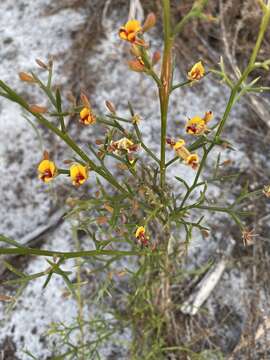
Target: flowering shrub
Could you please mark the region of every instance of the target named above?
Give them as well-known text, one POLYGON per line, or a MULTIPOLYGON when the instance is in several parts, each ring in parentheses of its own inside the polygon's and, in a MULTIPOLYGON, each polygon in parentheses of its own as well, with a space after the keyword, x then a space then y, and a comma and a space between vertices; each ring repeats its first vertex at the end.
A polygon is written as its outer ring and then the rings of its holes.
MULTIPOLYGON (((131 19, 119 29, 119 41, 127 41, 133 59, 128 62, 129 70, 143 73, 154 81, 158 89, 160 110, 160 155, 156 154, 144 140, 139 127, 143 119, 135 112, 131 103, 126 104, 130 113, 130 117, 122 117, 110 101, 106 101, 107 115, 96 114, 86 94, 82 91, 79 102, 70 109, 63 109, 62 97, 59 89, 52 86, 53 64, 37 60, 37 65, 48 73, 46 84, 34 73, 19 73, 20 80, 40 87, 50 104, 48 107, 28 103, 24 98, 0 80, 1 96, 17 104, 35 119, 37 123, 46 128, 69 146, 74 153, 74 158, 67 162, 63 160, 63 168, 57 165, 46 150, 37 168, 38 178, 46 183, 54 181, 60 176, 66 177, 76 187, 84 186, 89 181, 94 191, 83 200, 70 199, 70 217, 74 216, 78 223, 77 229, 84 230, 95 249, 68 252, 50 251, 22 246, 13 240, 1 237, 2 241, 13 246, 0 248, 0 254, 14 254, 43 256, 48 257, 49 269, 36 275, 24 276, 24 282, 44 275, 46 287, 53 274, 61 275, 72 293, 78 301, 80 342, 58 358, 82 359, 98 357, 93 349, 102 343, 104 328, 97 328, 94 322, 90 323, 99 336, 95 342, 85 338, 84 326, 89 325, 83 316, 80 288, 80 271, 84 264, 78 263, 79 272, 77 286, 71 283, 68 276, 61 267, 66 260, 73 258, 79 259, 92 258, 97 267, 94 272, 105 272, 123 257, 134 257, 135 270, 128 270, 130 291, 125 301, 126 308, 123 313, 117 313, 115 318, 131 329, 133 334, 129 355, 134 359, 163 359, 173 351, 186 352, 177 342, 177 337, 172 334, 175 306, 170 292, 180 253, 183 257, 192 238, 192 230, 208 231, 200 212, 227 213, 240 228, 244 242, 247 246, 254 234, 244 226, 243 217, 248 214, 241 209, 241 204, 253 196, 264 194, 269 198, 269 186, 249 193, 246 188, 232 204, 210 204, 207 200, 208 182, 202 177, 208 158, 215 147, 226 148, 232 146, 223 136, 223 131, 234 104, 247 92, 267 90, 258 86, 258 78, 252 79, 253 69, 264 68, 264 64, 256 61, 270 19, 270 2, 260 1, 263 15, 256 44, 246 67, 240 71, 237 82, 228 74, 221 59, 219 69, 206 69, 203 61, 199 61, 187 72, 185 80, 177 85, 173 81, 173 48, 175 39, 185 24, 195 18, 207 19, 204 10, 207 0, 196 0, 187 15, 176 25, 172 24, 169 0, 163 0, 164 45, 162 54, 158 52, 151 53, 151 48, 145 37, 145 33, 155 26, 156 18, 151 12, 142 25, 137 19, 131 19), (220 120, 214 118, 212 111, 207 111, 202 117, 198 115, 188 120, 181 133, 186 134, 186 139, 174 139, 167 136, 168 109, 171 93, 182 86, 195 86, 210 74, 220 77, 230 89, 230 95, 223 115, 220 120), (104 138, 88 144, 89 151, 83 150, 69 134, 66 125, 66 117, 74 115, 83 126, 106 126, 106 134, 104 138), (172 187, 172 180, 167 173, 169 166, 189 166, 194 172, 193 182, 190 186, 185 178, 175 177, 180 187, 172 187), (185 242, 172 241, 175 231, 185 234, 185 242), (114 174, 111 165, 112 161, 117 162, 121 177, 114 174), (173 149, 173 156, 169 161, 166 157, 166 150, 173 149), (160 72, 157 67, 161 59, 160 72)), ((104 322, 107 327, 106 338, 115 332, 115 323, 104 322)), ((53 332, 62 333, 56 325, 53 332)))

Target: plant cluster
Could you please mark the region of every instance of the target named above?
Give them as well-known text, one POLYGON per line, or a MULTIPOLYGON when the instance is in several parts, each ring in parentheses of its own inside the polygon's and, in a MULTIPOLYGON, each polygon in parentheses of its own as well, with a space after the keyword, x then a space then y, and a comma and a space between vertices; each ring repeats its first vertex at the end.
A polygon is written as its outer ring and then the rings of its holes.
POLYGON ((223 131, 235 103, 248 92, 262 92, 268 89, 259 85, 259 78, 252 78, 253 71, 259 68, 268 69, 269 60, 258 63, 257 58, 270 18, 270 2, 259 1, 263 14, 257 40, 246 67, 237 70, 238 80, 228 74, 221 58, 218 69, 207 69, 202 60, 192 66, 181 83, 174 83, 174 42, 186 23, 197 18, 208 21, 209 17, 204 12, 208 0, 195 0, 188 14, 176 24, 171 23, 170 0, 162 0, 164 37, 163 51, 151 53, 151 47, 145 35, 157 22, 154 13, 149 14, 143 25, 137 19, 131 19, 119 29, 119 39, 129 43, 131 58, 128 62, 130 70, 142 73, 151 78, 157 87, 160 112, 160 154, 156 154, 149 144, 145 143, 139 124, 144 121, 134 110, 134 103, 127 103, 130 117, 122 117, 110 101, 106 101, 107 114, 102 115, 95 112, 86 93, 81 91, 79 104, 73 98, 70 108, 64 108, 60 89, 53 84, 53 61, 46 63, 38 59, 36 64, 48 75, 46 83, 35 73, 20 72, 19 76, 21 81, 40 88, 49 103, 47 107, 29 103, 16 91, 0 80, 0 96, 17 104, 34 119, 34 126, 40 125, 62 140, 73 152, 73 157, 58 165, 45 150, 37 169, 39 179, 47 184, 62 176, 67 177, 76 188, 90 183, 92 191, 86 192, 82 200, 69 199, 70 210, 66 216, 74 220, 73 230, 77 251, 64 252, 25 247, 3 235, 0 240, 10 246, 0 248, 0 255, 45 256, 49 267, 37 274, 25 274, 6 262, 6 267, 19 278, 8 282, 21 284, 19 292, 33 279, 45 277, 44 288, 48 285, 53 275, 60 275, 78 303, 78 320, 74 326, 67 327, 63 324, 54 324, 51 333, 58 333, 65 348, 54 359, 99 359, 98 347, 123 326, 132 330, 132 340, 128 350, 131 359, 163 359, 172 354, 180 357, 187 353, 192 359, 205 358, 203 354, 197 354, 183 343, 179 344, 175 329, 175 311, 177 307, 171 293, 171 285, 179 280, 179 267, 196 230, 206 234, 210 231, 205 224, 203 213, 224 213, 229 215, 241 229, 244 243, 248 245, 255 233, 244 225, 243 217, 250 214, 242 208, 251 196, 256 197, 264 194, 269 198, 269 186, 250 192, 247 185, 232 203, 211 203, 208 198, 208 187, 211 181, 220 182, 225 179, 220 173, 220 168, 224 165, 219 158, 211 176, 202 176, 214 148, 222 150, 234 147, 223 135, 223 131), (229 88, 230 94, 223 116, 218 120, 210 109, 199 109, 200 114, 187 120, 180 139, 167 137, 168 111, 171 93, 184 86, 194 86, 208 75, 218 76, 229 88), (85 319, 82 311, 84 304, 81 271, 89 263, 87 259, 91 259, 91 275, 107 274, 106 280, 100 275, 100 283, 94 299, 100 299, 111 293, 117 298, 117 290, 110 285, 113 277, 128 276, 129 289, 124 297, 125 310, 115 309, 114 321, 107 321, 100 315, 93 319, 85 319), (76 117, 82 130, 86 126, 107 128, 105 137, 88 143, 88 151, 83 150, 70 135, 66 125, 66 119, 71 116, 76 117), (188 166, 195 172, 191 185, 186 178, 177 176, 172 179, 167 175, 168 167, 188 166), (61 267, 69 259, 77 259, 77 281, 71 280, 72 274, 61 267), (131 267, 125 266, 123 271, 112 271, 113 264, 118 267, 124 257, 132 257, 131 267), (85 233, 90 250, 83 250, 77 236, 79 230, 85 233), (74 343, 72 336, 74 332, 80 334, 80 340, 74 343), (96 338, 87 337, 86 332, 98 334, 96 338), (114 173, 112 164, 117 164, 118 174, 114 173), (182 242, 176 237, 176 233, 183 234, 182 242), (170 149, 173 154, 169 160, 166 155, 170 149), (171 185, 176 178, 178 186, 171 185))

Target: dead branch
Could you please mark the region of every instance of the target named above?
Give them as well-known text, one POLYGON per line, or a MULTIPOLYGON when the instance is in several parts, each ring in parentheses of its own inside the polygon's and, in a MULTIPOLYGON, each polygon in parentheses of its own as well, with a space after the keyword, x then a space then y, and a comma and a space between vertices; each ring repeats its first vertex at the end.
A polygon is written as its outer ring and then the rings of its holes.
POLYGON ((226 251, 226 252, 216 264, 212 266, 212 267, 206 274, 197 286, 196 286, 194 291, 184 303, 181 307, 181 312, 192 316, 197 314, 200 308, 208 298, 221 278, 226 268, 228 258, 234 247, 235 243, 232 239, 226 251))

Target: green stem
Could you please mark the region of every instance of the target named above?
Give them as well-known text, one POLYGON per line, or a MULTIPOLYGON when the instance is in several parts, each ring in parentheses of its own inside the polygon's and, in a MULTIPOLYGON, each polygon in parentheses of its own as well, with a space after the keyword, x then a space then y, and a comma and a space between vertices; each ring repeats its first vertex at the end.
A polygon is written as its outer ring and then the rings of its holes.
POLYGON ((134 128, 138 139, 139 140, 142 147, 148 154, 149 156, 159 164, 160 164, 160 162, 158 158, 156 156, 145 144, 142 139, 142 137, 141 133, 137 124, 134 124, 134 128))
POLYGON ((160 158, 160 185, 162 189, 165 186, 166 168, 166 144, 167 122, 169 99, 171 89, 172 75, 172 53, 173 39, 171 35, 171 29, 170 6, 170 0, 163 0, 163 14, 164 36, 164 48, 162 65, 161 74, 161 85, 159 88, 160 110, 161 114, 161 135, 160 158))
POLYGON ((208 1, 209 0, 198 0, 194 2, 194 4, 191 9, 184 17, 175 27, 173 33, 174 37, 175 36, 180 32, 181 32, 183 28, 186 24, 189 21, 195 18, 196 18, 200 17, 205 6, 207 5, 208 1))
POLYGON ((189 84, 193 82, 193 80, 189 80, 185 81, 181 83, 174 85, 171 87, 171 92, 172 92, 176 89, 184 86, 189 84))
POLYGON ((51 251, 32 248, 27 248, 21 247, 19 248, 0 248, 0 255, 30 255, 35 256, 54 257, 58 257, 66 259, 69 259, 83 257, 92 257, 101 255, 110 256, 137 256, 143 254, 138 252, 132 251, 108 250, 99 250, 81 251, 69 252, 51 251))

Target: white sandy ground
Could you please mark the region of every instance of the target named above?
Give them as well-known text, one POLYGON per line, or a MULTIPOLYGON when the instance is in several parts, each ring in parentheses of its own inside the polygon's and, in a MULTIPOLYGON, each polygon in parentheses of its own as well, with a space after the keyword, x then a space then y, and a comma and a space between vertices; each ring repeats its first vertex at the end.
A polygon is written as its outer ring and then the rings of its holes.
MULTIPOLYGON (((19 241, 21 237, 47 221, 50 211, 55 203, 54 195, 45 191, 46 187, 37 180, 35 167, 41 157, 38 140, 33 130, 25 120, 17 107, 0 99, 0 166, 5 175, 0 177, 0 201, 1 205, 0 232, 12 237, 19 241)), ((51 54, 57 58, 57 76, 69 54, 72 43, 69 33, 85 21, 84 13, 77 9, 63 10, 48 17, 42 16, 44 8, 53 0, 7 0, 0 3, 0 58, 1 62, 0 77, 22 92, 23 86, 18 80, 17 71, 30 70, 34 67, 34 59, 38 57, 45 59, 51 54)), ((148 79, 141 75, 127 71, 127 67, 123 60, 123 54, 127 53, 126 46, 120 43, 115 33, 113 32, 93 49, 93 55, 89 60, 89 71, 98 74, 99 80, 95 89, 95 93, 91 95, 97 110, 104 110, 104 101, 109 100, 116 104, 118 109, 125 114, 127 101, 131 100, 137 112, 141 115, 143 120, 140 126, 146 143, 152 144, 154 151, 158 152, 158 115, 155 90, 148 79)), ((14 309, 9 315, 4 315, 4 305, 0 304, 1 327, 0 332, 0 343, 9 334, 17 345, 17 355, 20 360, 28 360, 30 356, 24 355, 24 350, 29 350, 40 360, 46 359, 51 353, 52 343, 43 342, 39 339, 48 329, 50 323, 56 321, 71 322, 76 315, 75 302, 69 298, 63 298, 64 286, 60 278, 54 277, 46 290, 42 290, 43 281, 37 280, 30 283, 14 309)), ((201 114, 210 109, 214 111, 216 120, 221 118, 228 95, 226 92, 207 78, 195 93, 192 88, 175 91, 171 103, 169 135, 182 137, 185 117, 201 114)), ((69 223, 64 223, 51 233, 43 248, 66 250, 73 248, 69 223)), ((187 181, 191 182, 194 172, 181 165, 177 167, 171 167, 169 173, 178 176, 185 174, 187 181)), ((233 274, 227 274, 224 283, 230 292, 239 291, 239 287, 245 287, 244 277, 232 282, 237 289, 229 289, 230 280, 238 278, 233 274)), ((26 272, 33 273, 43 270, 47 266, 43 259, 35 259, 29 263, 26 272)), ((248 162, 243 152, 227 153, 226 158, 230 157, 245 166, 248 162)), ((215 248, 210 239, 204 244, 198 239, 190 251, 198 252, 198 248, 215 248)), ((230 120, 239 123, 245 114, 242 108, 237 107, 230 120)), ((93 130, 91 129, 81 135, 81 141, 89 141, 93 130)), ((226 299, 234 306, 239 301, 230 296, 226 299)), ((61 78, 62 83, 67 83, 70 79, 66 76, 61 78)), ((211 190, 216 197, 219 192, 214 186, 211 190)), ((113 17, 109 26, 116 28, 115 22, 113 17)), ((222 296, 222 288, 216 296, 222 296)), ((174 154, 168 152, 168 158, 174 154)), ((73 268, 73 262, 67 263, 73 268)))

